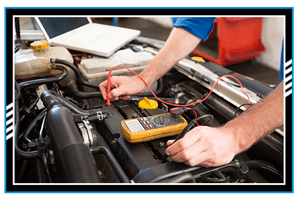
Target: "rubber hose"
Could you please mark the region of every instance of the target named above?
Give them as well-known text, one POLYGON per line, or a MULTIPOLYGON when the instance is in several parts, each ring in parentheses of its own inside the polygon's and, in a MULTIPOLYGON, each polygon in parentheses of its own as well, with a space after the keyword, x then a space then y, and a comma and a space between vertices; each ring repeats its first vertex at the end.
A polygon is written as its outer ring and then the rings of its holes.
POLYGON ((227 182, 227 180, 225 176, 218 170, 216 170, 215 172, 214 170, 214 174, 218 177, 209 177, 205 178, 205 181, 209 183, 223 183, 227 182))
POLYGON ((269 173, 267 174, 273 173, 273 175, 276 175, 280 180, 284 178, 283 177, 282 173, 277 170, 273 165, 268 162, 260 160, 252 160, 248 161, 243 162, 248 166, 250 170, 256 170, 265 171, 269 173))
POLYGON ((167 181, 160 181, 160 183, 196 183, 196 181, 192 174, 190 173, 183 173, 179 175, 178 175, 166 180, 167 181))
POLYGON ((49 78, 45 78, 33 80, 26 81, 19 83, 19 85, 21 89, 34 86, 38 86, 43 84, 54 83, 52 82, 57 82, 63 79, 67 76, 67 72, 68 73, 66 68, 62 66, 58 65, 56 65, 55 68, 60 70, 63 72, 59 75, 54 77, 49 78))
POLYGON ((40 153, 36 150, 37 151, 25 151, 21 150, 18 146, 18 140, 19 132, 20 120, 19 107, 19 103, 17 99, 15 102, 15 147, 16 153, 20 156, 25 159, 31 159, 35 158, 40 157, 40 153))
POLYGON ((69 109, 61 105, 56 103, 52 106, 44 101, 43 101, 46 106, 49 107, 46 120, 46 130, 47 134, 50 138, 54 153, 59 174, 58 174, 63 182, 70 183, 99 183, 100 179, 96 165, 93 157, 89 149, 83 142, 80 134, 73 119, 73 115, 69 109))
MULTIPOLYGON (((31 93, 30 95, 32 95, 36 96, 36 98, 34 102, 33 101, 27 109, 24 104, 25 109, 24 107, 23 109, 26 113, 21 116, 20 121, 21 121, 25 118, 27 114, 30 114, 32 108, 37 104, 39 100, 39 96, 36 94, 31 93)), ((21 109, 20 111, 22 111, 21 109)))
MULTIPOLYGON (((208 100, 203 101, 203 104, 208 107, 217 114, 223 118, 227 120, 230 120, 234 118, 235 117, 236 109, 231 106, 223 100, 215 95, 216 94, 212 94, 206 99, 208 100)), ((208 94, 204 94, 204 97, 208 96, 206 95, 208 94)))
POLYGON ((18 84, 15 80, 15 91, 16 89, 15 94, 15 100, 18 100, 21 96, 21 89, 19 83, 18 84))
POLYGON ((25 131, 23 135, 23 138, 27 140, 28 141, 30 141, 28 137, 29 134, 38 122, 39 121, 47 114, 47 109, 44 109, 43 111, 38 114, 30 124, 25 131))
MULTIPOLYGON (((157 80, 158 86, 158 88, 154 93, 157 95, 161 94, 163 89, 163 79, 162 77, 157 80)), ((152 93, 148 92, 150 93, 143 93, 135 96, 145 97, 145 96, 149 97, 147 96, 152 96, 152 93)))
POLYGON ((95 88, 99 89, 99 88, 98 84, 96 84, 90 83, 84 80, 80 72, 77 67, 73 64, 67 61, 59 59, 55 59, 54 58, 50 59, 50 62, 53 63, 57 63, 62 64, 67 66, 73 70, 77 78, 77 79, 80 84, 95 88))
POLYGON ((81 109, 74 104, 69 101, 55 92, 51 90, 45 90, 41 95, 41 99, 44 103, 51 104, 51 100, 53 102, 59 103, 58 102, 62 104, 66 107, 70 109, 72 112, 85 116, 89 116, 96 115, 98 110, 85 110, 81 109))
POLYGON ((42 163, 41 158, 36 158, 33 163, 33 164, 35 171, 35 178, 37 183, 46 183, 48 181, 46 172, 42 163))
POLYGON ((107 148, 102 146, 98 146, 90 149, 90 150, 92 154, 96 154, 100 153, 105 155, 105 156, 108 160, 115 172, 117 176, 122 183, 130 183, 129 179, 128 178, 124 172, 120 165, 116 159, 113 155, 111 151, 107 148))
POLYGON ((72 94, 76 97, 83 99, 92 98, 102 98, 102 96, 101 92, 85 92, 79 91, 78 87, 75 81, 72 80, 67 83, 67 86, 72 94))

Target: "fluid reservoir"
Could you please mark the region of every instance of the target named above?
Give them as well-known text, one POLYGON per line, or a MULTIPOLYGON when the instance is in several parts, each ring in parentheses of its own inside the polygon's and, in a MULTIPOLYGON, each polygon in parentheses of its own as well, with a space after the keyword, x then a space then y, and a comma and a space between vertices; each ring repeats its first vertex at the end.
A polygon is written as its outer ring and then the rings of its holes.
MULTIPOLYGON (((37 41, 30 44, 31 49, 21 50, 15 55, 15 80, 27 80, 37 78, 48 77, 62 73, 58 70, 51 69, 50 58, 54 58, 61 59, 73 63, 73 59, 71 54, 66 48, 62 47, 49 47, 49 43, 46 41, 37 41)), ((68 76, 59 83, 63 86, 65 86, 67 82, 72 79, 76 81, 76 77, 74 73, 70 68, 65 66, 68 71, 68 76)))
MULTIPOLYGON (((139 74, 144 70, 149 63, 153 60, 154 56, 146 51, 135 52, 128 48, 126 49, 120 50, 115 53, 111 56, 107 58, 96 56, 92 58, 88 59, 83 59, 78 67, 83 76, 87 81, 95 83, 100 83, 107 79, 110 69, 116 66, 124 66, 130 69, 139 74)), ((112 76, 121 75, 132 75, 132 73, 124 69, 117 69, 112 71, 112 76)))

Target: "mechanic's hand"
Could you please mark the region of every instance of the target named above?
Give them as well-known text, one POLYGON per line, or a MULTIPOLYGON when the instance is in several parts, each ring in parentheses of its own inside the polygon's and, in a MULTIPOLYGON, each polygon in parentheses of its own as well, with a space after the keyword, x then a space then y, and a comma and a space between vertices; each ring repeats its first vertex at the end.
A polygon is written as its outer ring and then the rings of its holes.
MULTIPOLYGON (((112 76, 111 79, 111 90, 109 94, 109 97, 112 101, 121 99, 126 100, 132 95, 139 94, 145 91, 147 87, 146 86, 142 80, 135 76, 130 77, 128 76, 112 76)), ((107 100, 107 80, 99 84, 99 87, 101 92, 104 99, 107 100)))
POLYGON ((196 165, 205 167, 218 166, 224 165, 231 162, 237 151, 237 146, 232 134, 227 130, 223 127, 213 128, 205 126, 199 126, 194 128, 189 132, 182 138, 177 141, 173 144, 174 140, 169 140, 166 145, 170 146, 166 149, 166 154, 172 157, 173 161, 178 162, 182 162, 189 166, 196 166, 196 165))

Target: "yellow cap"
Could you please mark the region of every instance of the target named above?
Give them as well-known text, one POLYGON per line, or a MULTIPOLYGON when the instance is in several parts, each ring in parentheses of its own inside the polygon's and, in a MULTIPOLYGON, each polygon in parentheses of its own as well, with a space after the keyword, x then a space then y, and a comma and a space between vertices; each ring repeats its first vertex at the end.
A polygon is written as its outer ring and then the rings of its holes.
POLYGON ((195 56, 191 58, 192 60, 200 62, 205 62, 205 61, 202 57, 198 56, 195 56))
POLYGON ((159 106, 158 105, 157 101, 150 99, 147 98, 147 97, 143 97, 145 98, 138 103, 138 107, 142 109, 155 109, 159 106))
POLYGON ((36 41, 32 43, 31 42, 30 46, 32 50, 41 50, 45 49, 49 47, 49 42, 47 41, 36 41))

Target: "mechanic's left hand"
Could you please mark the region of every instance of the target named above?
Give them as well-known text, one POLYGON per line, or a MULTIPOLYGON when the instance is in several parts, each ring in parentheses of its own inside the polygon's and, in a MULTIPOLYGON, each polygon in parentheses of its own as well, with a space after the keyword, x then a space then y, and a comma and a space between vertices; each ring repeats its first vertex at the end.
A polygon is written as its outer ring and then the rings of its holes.
POLYGON ((198 126, 193 129, 189 132, 182 138, 177 141, 173 144, 174 140, 169 140, 167 143, 168 147, 166 151, 167 155, 172 157, 173 161, 178 162, 182 162, 189 166, 196 166, 196 165, 205 167, 218 166, 224 165, 230 163, 237 152, 238 154, 238 146, 235 141, 232 133, 223 127, 214 128, 205 126, 198 126))

